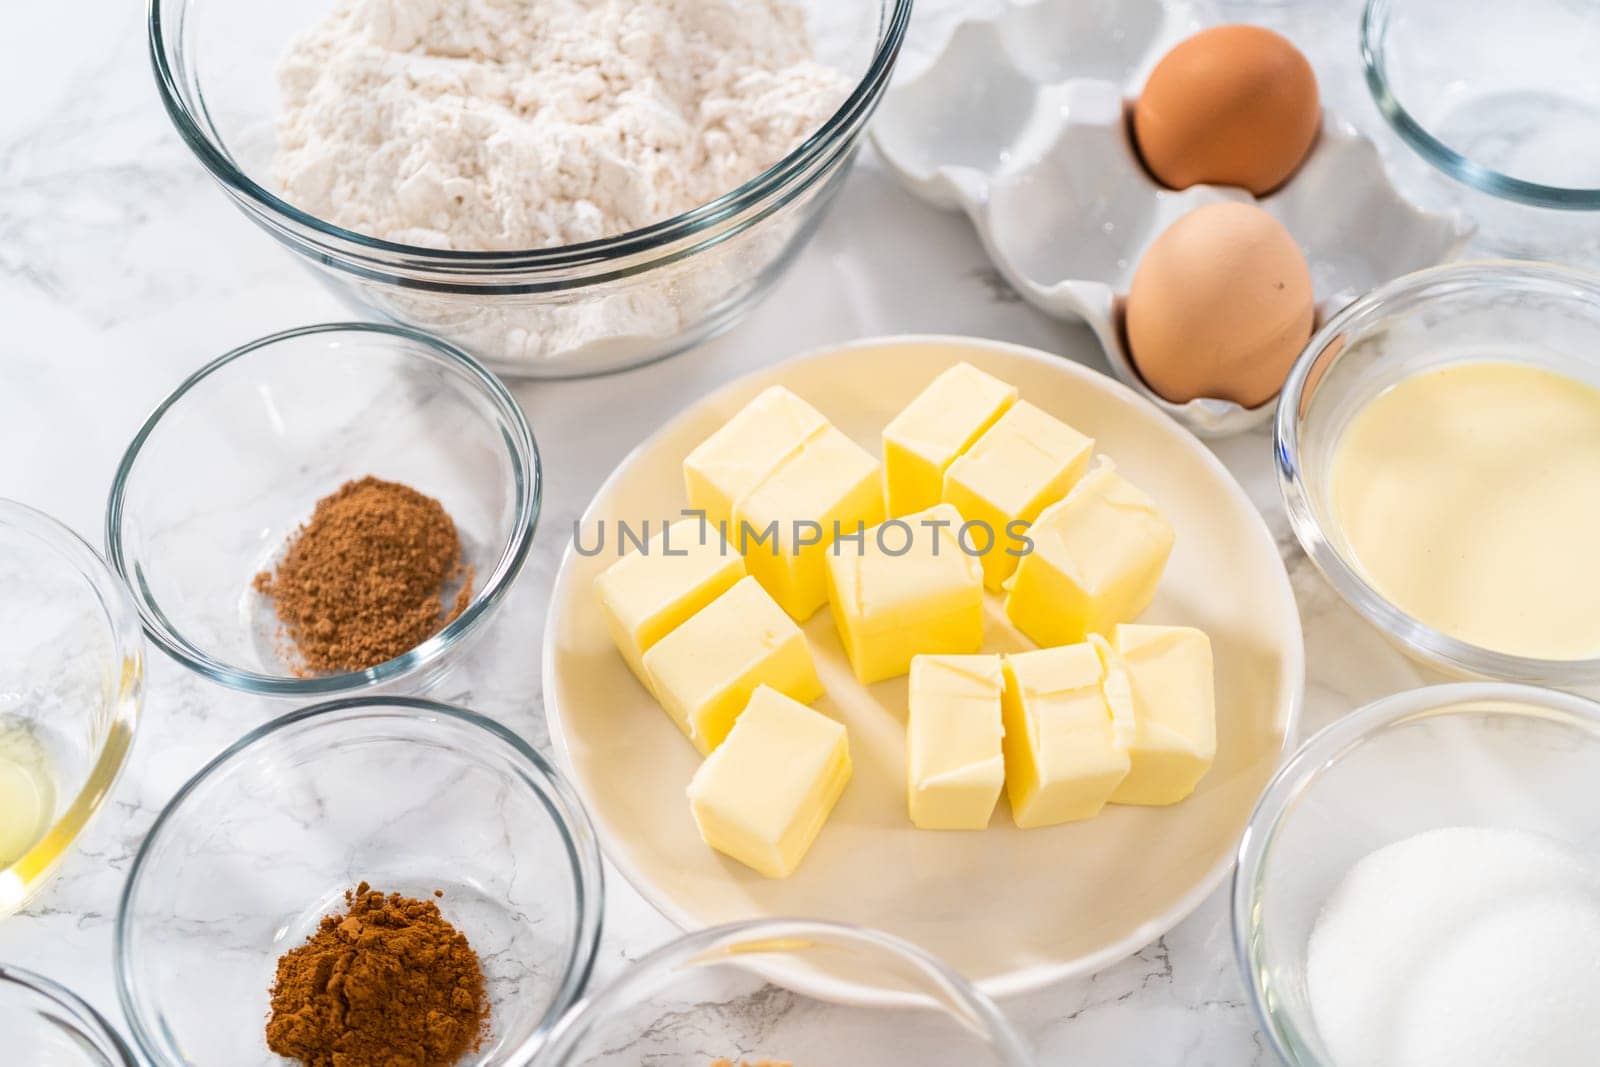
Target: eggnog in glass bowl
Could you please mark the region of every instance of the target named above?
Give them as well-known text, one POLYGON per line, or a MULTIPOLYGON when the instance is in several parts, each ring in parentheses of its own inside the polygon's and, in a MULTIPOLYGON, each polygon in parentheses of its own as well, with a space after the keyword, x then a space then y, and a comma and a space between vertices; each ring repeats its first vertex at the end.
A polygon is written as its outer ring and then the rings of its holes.
POLYGON ((1450 673, 1567 687, 1600 681, 1600 571, 1593 562, 1600 535, 1600 275, 1550 264, 1496 261, 1455 264, 1418 272, 1381 287, 1335 315, 1310 343, 1288 379, 1277 413, 1276 454, 1280 485, 1295 532, 1306 552, 1342 597, 1411 656, 1450 673))

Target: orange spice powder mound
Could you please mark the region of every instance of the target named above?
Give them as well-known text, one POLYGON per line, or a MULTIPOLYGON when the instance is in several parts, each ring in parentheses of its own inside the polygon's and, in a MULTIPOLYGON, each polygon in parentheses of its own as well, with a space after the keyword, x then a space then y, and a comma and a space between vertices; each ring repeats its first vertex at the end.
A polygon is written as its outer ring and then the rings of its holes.
POLYGON ((369 476, 349 482, 317 502, 311 517, 291 535, 284 556, 273 571, 256 574, 253 588, 271 598, 298 675, 363 670, 408 652, 460 615, 472 598, 473 572, 461 563, 461 547, 455 524, 438 501, 402 484, 369 476), (445 586, 459 580, 462 585, 449 606, 443 600, 445 586))
POLYGON ((488 1032, 489 1004, 481 962, 465 936, 448 922, 433 901, 377 892, 364 882, 345 893, 346 912, 325 916, 309 939, 278 960, 266 1030, 268 1049, 310 1067, 447 1067, 480 1046, 488 1032))

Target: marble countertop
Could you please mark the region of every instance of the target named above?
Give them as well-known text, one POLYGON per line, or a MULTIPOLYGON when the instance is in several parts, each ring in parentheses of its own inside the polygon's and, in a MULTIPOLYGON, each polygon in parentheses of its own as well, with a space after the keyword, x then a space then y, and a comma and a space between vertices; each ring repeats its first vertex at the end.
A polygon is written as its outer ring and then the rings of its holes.
MULTIPOLYGON (((349 316, 312 278, 230 206, 175 136, 159 106, 146 62, 142 4, 97 0, 91 4, 26 4, 11 12, 0 77, 0 192, 0 494, 45 510, 100 544, 104 499, 120 454, 145 413, 193 367, 240 342, 283 327, 349 316)), ((1103 357, 1087 329, 1050 320, 1024 303, 996 276, 965 219, 935 211, 903 193, 867 150, 817 236, 790 272, 743 323, 711 344, 661 364, 603 380, 514 386, 539 439, 548 479, 536 551, 488 637, 473 648, 467 669, 430 695, 493 715, 548 750, 538 673, 544 607, 567 532, 602 479, 636 442, 706 391, 751 369, 811 347, 868 335, 904 332, 971 334, 1037 346, 1105 369, 1103 357)), ((112 912, 132 854, 154 817, 179 784, 224 745, 285 707, 208 684, 152 649, 147 701, 131 764, 108 804, 46 891, 23 913, 0 924, 0 959, 42 972, 74 988, 121 1026, 112 980, 112 912)), ((1170 934, 1117 966, 1001 1005, 1047 1063, 1197 1067, 1270 1063, 1234 965, 1225 893, 1220 891, 1170 934)), ((1303 733, 1363 703, 1425 679, 1336 598, 1297 549, 1277 497, 1267 434, 1260 430, 1213 446, 1264 514, 1285 555, 1303 616, 1310 665, 1303 733)), ((1371 108, 1356 74, 1356 6, 1343 0, 1301 10, 1290 30, 1314 56, 1331 105, 1379 137, 1391 158, 1403 153, 1371 108)), ((597 982, 675 934, 619 877, 612 877, 597 982)), ((955 10, 993 5, 921 0, 912 45, 925 51, 955 10)), ((1273 5, 1228 9, 1254 17, 1273 5)))

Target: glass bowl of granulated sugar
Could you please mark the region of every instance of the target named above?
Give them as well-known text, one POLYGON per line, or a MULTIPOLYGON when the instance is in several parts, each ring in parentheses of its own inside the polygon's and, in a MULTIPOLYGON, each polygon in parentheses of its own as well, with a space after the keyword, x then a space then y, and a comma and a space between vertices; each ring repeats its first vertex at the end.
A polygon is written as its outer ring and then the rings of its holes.
POLYGON ((241 211, 289 249, 360 314, 403 323, 457 343, 505 377, 580 377, 628 368, 678 353, 731 325, 771 286, 810 236, 843 179, 894 66, 910 14, 911 0, 552 0, 515 4, 470 0, 207 0, 151 0, 148 38, 163 103, 183 139, 241 211))
POLYGON ((1529 686, 1477 682, 1429 686, 1383 698, 1343 717, 1304 743, 1264 792, 1241 845, 1232 898, 1236 954, 1267 1044, 1288 1067, 1539 1067, 1600 1062, 1600 807, 1594 800, 1600 770, 1600 704, 1577 695, 1529 686))

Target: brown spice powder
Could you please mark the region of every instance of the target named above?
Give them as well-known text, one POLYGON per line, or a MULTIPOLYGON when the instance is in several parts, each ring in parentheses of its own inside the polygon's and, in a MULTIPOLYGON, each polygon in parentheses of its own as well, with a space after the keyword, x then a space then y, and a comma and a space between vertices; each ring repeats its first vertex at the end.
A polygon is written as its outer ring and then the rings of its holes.
POLYGON ((489 1007, 482 966, 466 937, 445 920, 434 902, 375 892, 365 881, 345 895, 347 912, 325 916, 307 943, 286 953, 277 964, 265 1037, 270 1051, 316 1067, 446 1067, 480 1046, 488 1031, 489 1007))
POLYGON ((460 542, 454 523, 438 501, 401 484, 369 476, 343 484, 336 492, 318 501, 310 519, 291 535, 285 555, 273 572, 263 571, 254 577, 254 589, 272 598, 284 635, 294 645, 296 674, 363 670, 410 651, 460 614, 471 600, 473 572, 462 566, 460 542), (448 611, 442 597, 445 584, 460 580, 462 585, 448 611))

